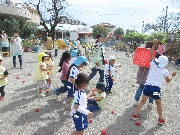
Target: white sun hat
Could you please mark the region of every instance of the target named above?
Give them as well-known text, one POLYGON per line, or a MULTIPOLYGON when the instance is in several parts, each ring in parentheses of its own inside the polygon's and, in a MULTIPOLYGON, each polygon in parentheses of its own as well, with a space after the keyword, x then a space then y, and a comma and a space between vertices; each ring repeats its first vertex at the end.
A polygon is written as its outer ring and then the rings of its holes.
POLYGON ((168 63, 168 57, 163 55, 161 57, 160 55, 158 59, 156 59, 156 62, 158 62, 158 66, 161 67, 165 67, 168 63))
POLYGON ((109 60, 116 60, 116 57, 115 56, 111 56, 110 55, 109 60))

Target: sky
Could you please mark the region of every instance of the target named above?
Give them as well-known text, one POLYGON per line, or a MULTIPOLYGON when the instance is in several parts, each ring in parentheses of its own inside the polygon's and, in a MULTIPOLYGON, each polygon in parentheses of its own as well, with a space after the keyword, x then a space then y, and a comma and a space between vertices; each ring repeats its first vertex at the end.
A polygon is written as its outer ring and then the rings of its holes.
MULTIPOLYGON (((119 27, 123 28, 124 30, 128 29, 137 30, 138 32, 142 32, 142 28, 143 22, 143 20, 145 24, 148 23, 152 23, 156 22, 156 19, 158 16, 165 15, 166 11, 165 10, 168 5, 168 13, 175 13, 180 12, 180 0, 68 0, 69 6, 66 10, 70 13, 74 20, 78 20, 87 24, 86 28, 103 22, 113 24, 111 25, 116 25, 116 28, 119 27)), ((64 25, 62 29, 76 30, 78 28, 84 28, 81 26, 73 26, 68 25, 66 26, 64 25)))

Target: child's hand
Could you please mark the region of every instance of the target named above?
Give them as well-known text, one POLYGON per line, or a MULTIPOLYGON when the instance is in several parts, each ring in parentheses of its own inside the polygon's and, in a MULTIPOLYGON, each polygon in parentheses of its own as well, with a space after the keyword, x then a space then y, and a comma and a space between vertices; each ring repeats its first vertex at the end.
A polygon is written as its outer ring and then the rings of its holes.
POLYGON ((113 77, 111 78, 113 82, 114 81, 115 81, 113 77))
POLYGON ((111 34, 110 32, 109 38, 112 38, 113 36, 112 32, 111 34))
POLYGON ((176 72, 174 72, 170 75, 175 76, 176 76, 176 72))
POLYGON ((122 67, 122 65, 118 64, 120 65, 115 66, 118 67, 122 67))
POLYGON ((92 112, 89 112, 88 115, 90 118, 94 115, 93 114, 92 112))

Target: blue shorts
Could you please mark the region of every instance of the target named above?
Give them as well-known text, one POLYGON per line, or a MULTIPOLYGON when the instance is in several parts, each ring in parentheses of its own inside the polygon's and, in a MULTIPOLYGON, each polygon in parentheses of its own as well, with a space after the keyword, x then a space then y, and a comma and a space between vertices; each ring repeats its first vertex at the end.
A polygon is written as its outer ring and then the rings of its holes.
POLYGON ((87 115, 81 113, 77 111, 75 112, 77 113, 73 114, 73 119, 75 126, 76 131, 81 131, 87 128, 88 128, 88 120, 87 115))
POLYGON ((68 93, 67 97, 70 98, 70 97, 74 97, 73 93, 74 95, 74 84, 70 82, 68 82, 67 87, 68 93))
POLYGON ((157 86, 145 85, 145 87, 143 91, 143 94, 146 96, 151 96, 152 98, 156 100, 161 99, 161 89, 157 86))

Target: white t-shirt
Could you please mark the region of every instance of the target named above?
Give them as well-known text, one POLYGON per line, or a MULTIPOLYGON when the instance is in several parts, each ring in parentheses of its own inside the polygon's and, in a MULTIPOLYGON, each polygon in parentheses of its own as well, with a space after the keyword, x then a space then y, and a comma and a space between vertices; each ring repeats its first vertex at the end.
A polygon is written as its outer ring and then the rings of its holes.
POLYGON ((80 105, 78 106, 84 109, 88 108, 87 107, 87 96, 85 92, 86 91, 80 90, 76 90, 74 94, 74 101, 73 101, 71 109, 72 109, 72 113, 76 113, 76 109, 74 109, 74 104, 80 105))
POLYGON ((71 57, 71 60, 69 61, 69 65, 72 65, 77 58, 75 57, 71 57))
POLYGON ((70 69, 70 73, 68 81, 70 82, 70 77, 74 78, 75 79, 76 79, 78 74, 79 74, 79 69, 75 66, 74 66, 70 69))
POLYGON ((167 69, 159 67, 158 66, 153 59, 150 63, 150 68, 149 73, 147 77, 146 84, 148 85, 157 86, 161 88, 162 86, 163 80, 164 82, 165 77, 169 76, 169 73, 167 69))
POLYGON ((115 67, 115 65, 111 66, 113 65, 108 64, 106 67, 105 71, 105 75, 109 75, 108 71, 110 71, 111 75, 115 74, 114 73, 115 67))

